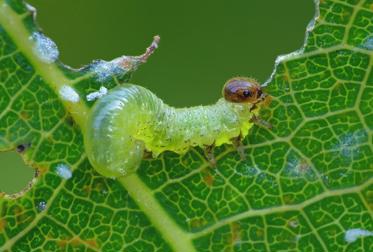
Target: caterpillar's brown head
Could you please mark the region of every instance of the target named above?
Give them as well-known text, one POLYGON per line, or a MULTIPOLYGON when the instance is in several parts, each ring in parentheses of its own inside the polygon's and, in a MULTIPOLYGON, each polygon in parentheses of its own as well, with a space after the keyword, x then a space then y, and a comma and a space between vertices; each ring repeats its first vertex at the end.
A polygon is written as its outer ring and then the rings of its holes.
POLYGON ((267 96, 266 94, 262 92, 262 88, 258 82, 252 79, 243 77, 236 77, 227 81, 224 86, 223 91, 223 96, 225 100, 233 103, 245 103, 256 104, 260 102, 265 100, 267 96))

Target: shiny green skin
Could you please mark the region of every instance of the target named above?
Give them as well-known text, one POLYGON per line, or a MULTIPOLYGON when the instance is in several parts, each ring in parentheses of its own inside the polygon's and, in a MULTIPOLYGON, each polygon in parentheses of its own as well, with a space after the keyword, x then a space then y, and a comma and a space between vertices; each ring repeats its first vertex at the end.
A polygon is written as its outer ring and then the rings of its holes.
POLYGON ((87 121, 85 136, 85 146, 88 157, 91 163, 100 174, 110 177, 120 177, 135 172, 140 164, 145 150, 152 152, 155 157, 166 150, 182 154, 186 152, 191 146, 198 146, 202 147, 212 145, 218 146, 230 142, 241 134, 244 138, 253 124, 249 120, 258 110, 250 111, 252 105, 248 103, 231 103, 222 98, 213 105, 187 108, 174 108, 169 106, 144 87, 130 84, 126 84, 112 89, 107 95, 99 99, 93 107, 87 121))

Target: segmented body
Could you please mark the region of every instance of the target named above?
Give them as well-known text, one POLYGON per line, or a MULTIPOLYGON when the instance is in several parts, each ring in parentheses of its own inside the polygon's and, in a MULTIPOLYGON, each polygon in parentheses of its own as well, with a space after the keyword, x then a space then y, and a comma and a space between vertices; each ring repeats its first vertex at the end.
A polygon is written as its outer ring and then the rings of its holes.
POLYGON ((152 152, 154 156, 166 151, 171 151, 181 154, 185 153, 191 146, 206 146, 213 145, 217 146, 227 143, 231 143, 231 139, 241 135, 245 137, 252 126, 250 119, 259 110, 250 108, 255 105, 248 103, 235 103, 229 102, 222 98, 218 100, 216 104, 207 106, 199 106, 188 108, 174 108, 166 104, 150 91, 143 87, 131 84, 127 84, 115 88, 106 95, 98 100, 92 109, 87 122, 85 141, 85 145, 89 160, 98 172, 105 176, 118 177, 134 172, 140 164, 145 150, 152 152))

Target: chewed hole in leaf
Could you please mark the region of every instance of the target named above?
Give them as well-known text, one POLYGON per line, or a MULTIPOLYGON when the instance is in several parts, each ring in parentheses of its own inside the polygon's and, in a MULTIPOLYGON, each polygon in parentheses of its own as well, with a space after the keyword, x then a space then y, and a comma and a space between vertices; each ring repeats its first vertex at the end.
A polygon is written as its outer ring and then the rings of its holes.
MULTIPOLYGON (((26 165, 19 154, 15 152, 1 152, 0 155, 1 164, 0 165, 0 192, 2 192, 10 195, 15 194, 27 189, 29 184, 32 180, 34 176, 34 169, 26 165), (14 176, 15 173, 18 176, 14 176)), ((17 147, 17 151, 19 151, 25 147, 21 145, 17 147)))
MULTIPOLYGON (((23 88, 30 99, 18 99, 15 103, 26 106, 12 106, 12 96, 20 89, 7 84, 0 86, 0 107, 15 110, 14 116, 6 117, 4 131, 0 131, 0 146, 23 134, 19 125, 24 125, 24 132, 37 131, 43 137, 35 163, 53 164, 40 171, 43 176, 33 190, 19 200, 5 199, 1 204, 0 231, 0 249, 23 250, 31 251, 54 246, 52 251, 76 247, 100 251, 114 250, 119 251, 238 251, 289 250, 342 251, 352 248, 364 250, 371 243, 372 221, 370 213, 372 206, 372 155, 370 118, 371 53, 363 50, 369 49, 370 34, 359 38, 352 44, 360 48, 345 48, 345 44, 338 41, 339 31, 345 29, 346 37, 350 35, 346 22, 356 27, 358 23, 346 20, 354 8, 358 18, 360 8, 363 14, 368 11, 367 6, 352 7, 354 2, 324 0, 320 2, 322 15, 308 26, 307 31, 315 24, 315 32, 309 35, 305 51, 281 57, 268 91, 274 99, 265 116, 274 127, 270 130, 254 127, 245 143, 246 161, 240 160, 239 154, 223 146, 216 150, 218 163, 216 168, 208 167, 201 150, 191 152, 187 155, 165 154, 158 159, 145 162, 138 177, 113 179, 100 177, 85 159, 80 166, 75 160, 86 158, 81 147, 83 139, 78 130, 80 121, 86 114, 72 113, 72 108, 87 104, 105 93, 100 87, 113 88, 116 76, 125 73, 111 61, 105 61, 97 68, 84 68, 90 76, 77 85, 70 80, 40 82, 23 88), (69 116, 62 112, 56 121, 54 104, 44 103, 52 95, 39 90, 48 85, 65 106, 69 116), (26 113, 24 108, 39 112, 40 116, 35 119, 26 113), (8 140, 3 132, 10 132, 15 137, 8 140), (108 70, 110 76, 101 75, 101 70, 108 70), (341 44, 337 48, 330 48, 336 41, 341 44), (74 89, 78 93, 80 100, 74 98, 74 89), (59 92, 64 85, 67 92, 59 92), (39 100, 33 104, 32 97, 39 100)), ((188 33, 188 37, 198 38, 195 44, 187 43, 197 57, 212 59, 219 65, 232 64, 239 61, 231 46, 226 45, 234 59, 221 61, 195 51, 195 45, 205 43, 204 38, 188 33)), ((182 88, 185 75, 196 76, 202 75, 188 68, 187 74, 172 79, 173 69, 167 69, 167 79, 177 83, 178 92, 169 91, 178 99, 182 96, 188 97, 188 107, 192 102, 182 88)), ((243 32, 240 37, 220 34, 224 27, 218 25, 219 36, 234 41, 234 46, 244 52, 254 44, 250 41, 240 48, 238 42, 245 41, 243 32)), ((266 34, 270 34, 271 47, 279 48, 279 40, 288 36, 283 29, 280 37, 261 27, 266 34)), ((269 18, 271 9, 283 16, 288 15, 274 7, 274 0, 261 15, 269 18)), ((58 69, 45 73, 37 64, 34 71, 43 78, 52 76, 58 69)), ((26 153, 28 146, 23 144, 17 147, 17 152, 26 153)), ((4 71, 21 77, 17 68, 4 71)), ((247 8, 242 8, 246 22, 250 16, 247 8)), ((240 16, 238 12, 224 8, 224 12, 240 16)), ((258 40, 264 49, 266 39, 262 36, 258 40)), ((164 74, 154 74, 150 81, 158 84, 156 77, 164 74)), ((245 61, 260 65, 254 58, 249 57, 245 61)), ((5 30, 17 38, 12 26, 5 30)), ((30 48, 30 60, 37 57, 30 48)), ((221 14, 218 21, 229 22, 221 14)), ((198 89, 196 93, 207 94, 206 90, 198 89)), ((299 15, 294 5, 289 10, 299 15)), ((177 50, 186 48, 176 42, 177 50)), ((178 54, 178 61, 183 61, 185 56, 178 54)), ((40 64, 50 69, 54 64, 40 64)), ((131 34, 124 29, 116 33, 131 34)), ((146 81, 139 81, 135 84, 147 85, 146 81)), ((167 41, 174 36, 164 34, 167 41)), ((213 48, 218 47, 215 43, 207 43, 213 48)), ((254 32, 250 31, 250 36, 255 40, 254 32)), ((203 76, 211 77, 209 73, 204 72, 203 76)), ((22 0, 9 0, 5 2, 17 2, 22 0)), ((128 24, 121 19, 120 25, 128 24)), ((262 55, 268 50, 259 50, 262 55)), ((245 71, 250 67, 244 63, 245 71)), ((162 47, 162 53, 169 50, 162 47)), ((257 76, 253 69, 250 74, 257 76)), ((10 66, 12 61, 4 61, 10 66)), ((240 70, 232 66, 235 72, 240 70)))
POLYGON ((103 8, 100 0, 85 0, 80 3, 84 5, 84 11, 79 11, 74 2, 56 2, 28 0, 38 10, 37 21, 46 33, 51 35, 60 49, 61 59, 65 64, 78 68, 95 59, 107 59, 98 63, 93 69, 97 70, 96 80, 110 80, 110 75, 101 70, 108 68, 119 74, 124 72, 110 63, 111 59, 120 55, 138 55, 147 46, 151 37, 159 33, 162 39, 159 49, 150 59, 144 68, 139 69, 144 72, 133 75, 131 82, 147 86, 171 105, 186 106, 213 103, 220 95, 220 90, 224 82, 235 75, 251 75, 261 81, 265 81, 273 70, 273 59, 279 54, 285 54, 298 48, 303 44, 305 28, 314 15, 314 5, 312 0, 300 1, 285 0, 280 2, 272 1, 269 5, 263 2, 240 1, 229 4, 213 3, 193 1, 183 4, 183 9, 176 6, 173 1, 155 2, 144 5, 135 0, 123 1, 115 1, 103 8), (164 24, 169 19, 179 29, 169 29, 169 25, 164 24), (69 19, 59 15, 60 12, 70 13, 69 19), (175 95, 179 88, 183 86, 183 95, 175 95), (97 19, 97 12, 108 17, 97 19), (192 18, 185 13, 196 13, 192 18), (263 13, 268 17, 259 22, 264 17, 263 13), (134 19, 137 26, 132 26, 134 19), (127 14, 121 13, 124 8, 127 14), (194 90, 199 90, 198 95, 194 90), (167 69, 167 75, 163 73, 167 69), (174 84, 176 79, 178 84, 174 84))

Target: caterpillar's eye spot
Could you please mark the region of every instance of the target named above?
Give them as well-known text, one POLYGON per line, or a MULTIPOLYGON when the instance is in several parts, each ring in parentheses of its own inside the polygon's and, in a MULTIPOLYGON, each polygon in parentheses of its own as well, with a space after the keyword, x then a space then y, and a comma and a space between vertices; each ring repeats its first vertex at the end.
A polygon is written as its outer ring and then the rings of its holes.
POLYGON ((248 90, 244 90, 243 92, 243 96, 246 97, 246 98, 251 96, 251 92, 248 90))

